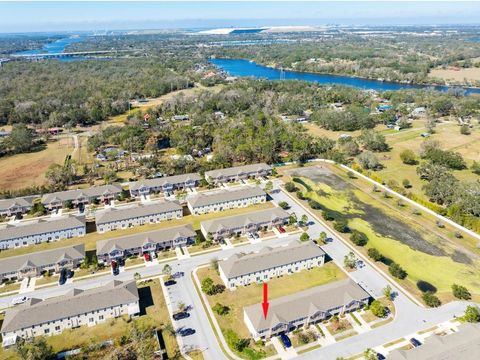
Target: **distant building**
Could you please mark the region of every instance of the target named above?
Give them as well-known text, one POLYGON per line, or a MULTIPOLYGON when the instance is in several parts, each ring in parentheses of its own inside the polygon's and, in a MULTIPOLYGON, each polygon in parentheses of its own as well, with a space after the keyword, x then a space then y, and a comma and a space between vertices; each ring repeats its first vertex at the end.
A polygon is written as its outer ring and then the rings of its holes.
POLYGON ((309 289, 271 300, 267 317, 264 318, 261 304, 255 304, 244 308, 244 320, 247 327, 254 338, 269 338, 277 335, 283 332, 287 332, 307 326, 324 320, 334 315, 341 314, 359 309, 368 303, 370 296, 364 289, 350 279, 345 279, 309 289))
POLYGON ((424 107, 419 107, 415 108, 412 112, 412 115, 417 116, 425 115, 426 113, 426 108, 424 107))
POLYGON ((196 233, 190 225, 184 225, 153 231, 140 233, 128 236, 115 238, 106 240, 98 241, 96 247, 96 252, 99 262, 105 263, 109 263, 113 260, 125 259, 133 255, 140 255, 147 253, 156 252, 189 244, 195 241, 196 233))
POLYGON ((32 203, 33 197, 17 197, 19 198, 6 199, 0 200, 0 216, 10 216, 27 213, 32 207, 32 203))
POLYGON ((197 215, 226 210, 227 209, 242 207, 246 207, 255 204, 266 202, 267 195, 263 190, 258 187, 245 186, 239 189, 218 191, 207 194, 203 193, 188 197, 187 200, 187 204, 190 211, 193 215, 197 215))
POLYGON ((125 206, 117 208, 110 208, 96 212, 95 217, 97 232, 102 233, 106 231, 111 231, 121 229, 125 229, 150 223, 150 224, 168 220, 181 218, 183 215, 182 206, 175 202, 166 201, 152 203, 147 205, 141 204, 133 206, 125 206))
POLYGON ((302 243, 295 241, 286 246, 274 247, 276 248, 266 247, 256 253, 244 254, 235 254, 227 259, 218 262, 218 268, 220 277, 224 282, 227 288, 232 289, 238 286, 254 283, 266 282, 273 278, 324 265, 325 253, 318 245, 310 241, 302 243))
POLYGON ((135 281, 112 281, 106 285, 88 290, 72 289, 65 295, 44 300, 36 298, 29 299, 26 303, 6 310, 5 316, 1 330, 4 347, 14 345, 19 338, 29 339, 38 336, 58 335, 67 329, 75 328, 86 325, 93 326, 112 318, 117 318, 124 315, 135 316, 140 313, 138 288, 135 281))
POLYGON ((349 140, 353 137, 352 136, 348 134, 342 134, 339 136, 339 140, 345 140, 343 141, 349 140))
POLYGON ((214 170, 205 172, 205 177, 208 182, 215 183, 222 183, 226 182, 244 180, 249 178, 253 178, 266 176, 270 175, 272 171, 272 167, 264 163, 257 163, 259 164, 254 164, 214 170))
POLYGON ((173 120, 178 121, 185 121, 189 120, 189 116, 185 114, 183 115, 175 115, 173 116, 173 120))
POLYGON ((166 177, 142 180, 128 184, 132 196, 145 196, 151 193, 156 193, 160 192, 169 193, 179 189, 192 189, 198 186, 201 180, 201 176, 197 173, 188 173, 190 174, 185 174, 166 177))
POLYGON ((480 352, 480 324, 465 323, 460 325, 457 332, 447 335, 433 335, 427 338, 422 345, 412 349, 406 350, 396 349, 390 352, 387 356, 388 360, 478 360, 480 352))
POLYGON ((264 229, 269 229, 275 226, 283 225, 287 223, 291 215, 281 208, 274 208, 265 210, 257 211, 246 214, 215 219, 201 222, 200 226, 203 234, 207 239, 211 235, 214 240, 219 240, 238 235, 243 235, 249 232, 255 232, 264 229))
POLYGON ((382 104, 384 105, 380 105, 377 107, 377 111, 380 112, 384 112, 392 109, 394 108, 390 105, 388 105, 382 104))
POLYGON ((5 226, 0 226, 0 249, 6 249, 37 244, 50 241, 57 241, 62 239, 75 237, 84 236, 86 232, 86 226, 85 217, 81 216, 64 216, 66 217, 47 219, 39 219, 21 223, 14 225, 8 224, 5 226))
POLYGON ((80 244, 73 246, 65 247, 49 250, 31 253, 24 255, 9 257, 0 259, 0 281, 17 279, 22 280, 23 278, 40 276, 42 272, 47 271, 59 272, 63 268, 74 269, 85 259, 85 244, 80 244))

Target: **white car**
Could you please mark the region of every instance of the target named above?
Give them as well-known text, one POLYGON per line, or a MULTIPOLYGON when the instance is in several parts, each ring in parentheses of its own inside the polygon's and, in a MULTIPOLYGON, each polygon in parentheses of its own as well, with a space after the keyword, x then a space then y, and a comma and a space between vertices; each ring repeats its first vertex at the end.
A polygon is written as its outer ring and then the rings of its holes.
POLYGON ((29 298, 25 296, 21 297, 19 297, 12 299, 12 305, 18 305, 23 303, 27 301, 29 298))

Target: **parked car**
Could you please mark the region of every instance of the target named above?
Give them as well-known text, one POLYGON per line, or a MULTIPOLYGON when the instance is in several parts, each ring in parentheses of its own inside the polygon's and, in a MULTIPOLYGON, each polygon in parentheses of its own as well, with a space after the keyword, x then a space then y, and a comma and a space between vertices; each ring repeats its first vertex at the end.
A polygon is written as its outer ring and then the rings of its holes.
POLYGON ((418 340, 415 338, 411 338, 409 341, 412 346, 417 347, 423 344, 418 340))
POLYGON ((67 271, 67 278, 72 278, 74 275, 74 271, 70 269, 68 270, 67 271))
POLYGON ((153 251, 151 251, 150 254, 150 256, 152 260, 157 258, 157 254, 153 251))
POLYGON ((111 265, 112 270, 112 274, 115 276, 119 274, 119 267, 118 263, 114 260, 112 260, 111 265))
POLYGON ((60 272, 59 283, 59 285, 64 285, 67 279, 67 270, 64 268, 62 268, 60 272))
POLYGON ((289 338, 286 334, 282 333, 280 334, 280 338, 285 347, 286 348, 290 348, 291 346, 291 342, 289 338))
POLYGON ((11 305, 18 305, 23 303, 27 301, 29 298, 25 296, 21 296, 23 297, 17 297, 12 299, 11 303, 13 304, 11 305))
POLYGON ((330 243, 333 242, 333 238, 329 237, 328 236, 325 240, 326 243, 330 243))
POLYGON ((144 253, 144 257, 145 261, 150 261, 150 255, 148 253, 144 253))
POLYGON ((189 313, 185 312, 181 312, 177 313, 173 315, 173 319, 177 321, 183 319, 187 318, 191 315, 189 313))
POLYGON ((280 233, 285 233, 286 231, 282 226, 278 226, 278 229, 280 233))
POLYGON ((176 281, 174 280, 169 280, 165 282, 164 285, 167 286, 175 285, 176 283, 176 281))
POLYGON ((376 356, 377 356, 377 360, 385 360, 386 358, 383 354, 379 353, 377 353, 376 356))
POLYGON ((179 332, 179 334, 183 337, 184 337, 195 334, 196 331, 194 329, 190 328, 185 328, 187 329, 181 329, 179 332))
POLYGON ((255 233, 252 233, 254 239, 258 239, 259 237, 258 233, 254 232, 255 233))

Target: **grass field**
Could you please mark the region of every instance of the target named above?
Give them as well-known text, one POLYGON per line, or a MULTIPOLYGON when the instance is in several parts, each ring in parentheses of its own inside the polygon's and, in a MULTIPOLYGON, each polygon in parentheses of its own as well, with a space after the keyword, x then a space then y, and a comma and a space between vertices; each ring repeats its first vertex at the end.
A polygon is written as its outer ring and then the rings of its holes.
POLYGON ((429 75, 434 78, 438 78, 443 79, 448 83, 458 84, 462 84, 475 83, 476 81, 480 81, 480 68, 459 68, 458 70, 450 69, 432 69, 429 75))
POLYGON ((4 250, 0 252, 0 258, 21 255, 33 252, 85 243, 86 250, 96 250, 96 241, 119 237, 170 227, 188 224, 191 224, 195 230, 199 230, 201 221, 228 216, 238 215, 254 211, 257 211, 274 207, 273 203, 267 202, 248 207, 225 210, 221 212, 211 213, 197 216, 187 215, 180 219, 166 221, 155 224, 149 224, 122 230, 117 230, 113 232, 108 232, 101 234, 95 232, 86 234, 84 237, 79 237, 47 243, 43 243, 15 249, 4 250))
POLYGON ((64 162, 66 156, 72 153, 73 149, 73 142, 71 138, 63 138, 57 141, 49 143, 45 149, 37 152, 21 154, 0 158, 0 190, 14 190, 36 185, 43 185, 45 182, 45 174, 50 164, 55 163, 60 164, 64 162))
MULTIPOLYGON (((410 208, 396 206, 394 200, 380 200, 373 195, 354 187, 328 169, 324 165, 323 168, 309 167, 297 170, 296 173, 305 175, 302 179, 310 190, 303 189, 308 197, 320 203, 323 207, 334 211, 348 219, 349 228, 364 232, 369 238, 368 244, 358 250, 365 254, 368 248, 375 247, 386 257, 398 263, 407 271, 408 277, 400 282, 417 296, 429 284, 435 288, 444 301, 451 299, 451 285, 455 283, 464 285, 474 294, 480 296, 480 283, 477 276, 480 271, 479 251, 474 240, 468 237, 455 241, 448 228, 438 229, 433 221, 425 215, 413 215, 410 208)), ((386 265, 378 263, 384 270, 388 273, 386 265)), ((345 234, 347 240, 350 234, 345 234)), ((362 181, 358 178, 355 182, 362 181)))

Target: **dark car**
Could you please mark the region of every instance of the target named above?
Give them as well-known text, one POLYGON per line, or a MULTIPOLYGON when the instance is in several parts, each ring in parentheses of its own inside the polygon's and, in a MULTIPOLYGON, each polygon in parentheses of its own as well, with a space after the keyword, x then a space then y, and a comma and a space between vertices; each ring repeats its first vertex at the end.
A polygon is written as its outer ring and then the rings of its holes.
POLYGON ((181 312, 177 313, 173 315, 173 319, 177 321, 180 320, 187 318, 191 315, 190 314, 186 312, 181 312))
POLYGON ((377 356, 377 360, 385 360, 386 358, 383 354, 379 353, 377 353, 376 356, 377 356))
POLYGON ((63 268, 62 268, 60 272, 59 283, 59 285, 64 285, 67 279, 67 270, 63 268))
POLYGON ((114 276, 118 275, 119 273, 119 266, 118 264, 114 259, 111 263, 112 272, 114 276))
POLYGON ((74 271, 69 269, 67 272, 67 278, 72 278, 74 275, 74 271))
POLYGON ((185 328, 187 329, 183 329, 179 331, 179 334, 183 337, 184 337, 195 334, 196 331, 194 329, 190 328, 185 328))
POLYGON ((282 333, 281 335, 280 333, 280 338, 285 347, 286 348, 290 348, 291 346, 291 342, 289 338, 286 334, 282 333))
POLYGON ((179 278, 184 276, 184 272, 177 272, 172 275, 174 278, 179 278))
POLYGON ((167 286, 175 285, 176 283, 176 281, 174 280, 169 280, 165 282, 164 285, 167 286))
POLYGON ((409 340, 411 345, 415 347, 417 347, 423 344, 418 340, 414 338, 412 338, 409 340))

